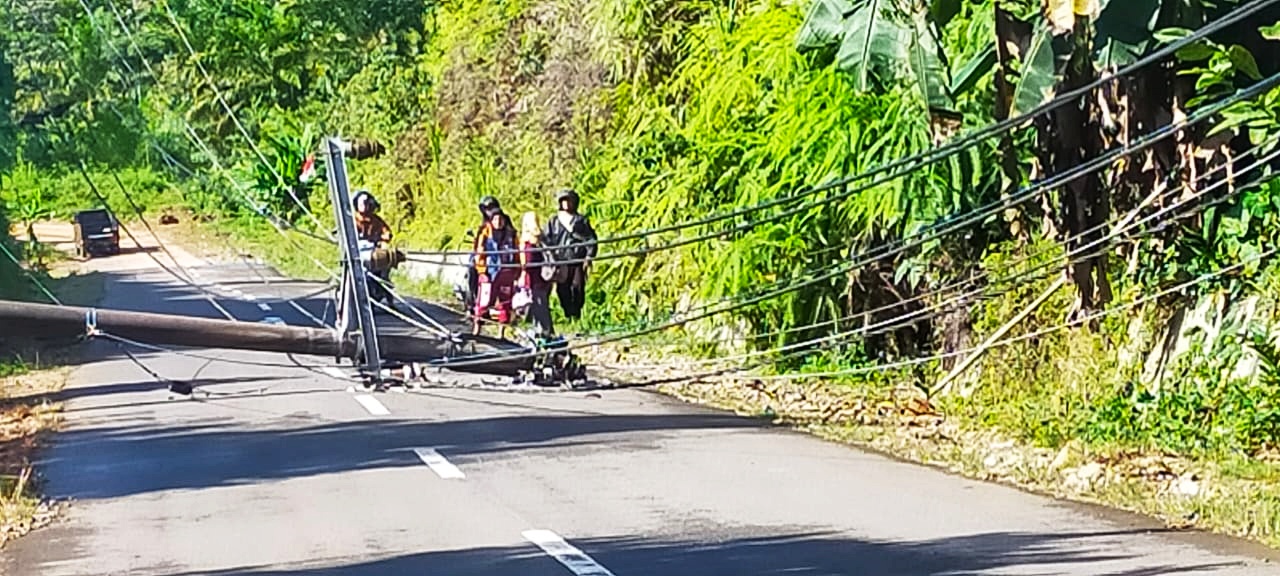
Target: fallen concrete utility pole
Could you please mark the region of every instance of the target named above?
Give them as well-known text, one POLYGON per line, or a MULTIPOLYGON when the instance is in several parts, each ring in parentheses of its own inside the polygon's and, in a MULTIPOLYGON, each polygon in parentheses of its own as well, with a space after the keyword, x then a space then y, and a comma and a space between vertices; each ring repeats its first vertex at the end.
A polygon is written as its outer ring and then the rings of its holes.
MULTIPOLYGON (((0 333, 7 337, 72 337, 91 334, 95 331, 150 345, 234 349, 336 357, 357 358, 363 349, 357 334, 337 339, 332 331, 305 327, 228 321, 172 315, 40 304, 0 300, 0 333)), ((443 338, 405 335, 382 335, 377 338, 384 358, 389 361, 427 363, 446 365, 450 357, 467 356, 468 363, 454 370, 489 374, 514 375, 519 371, 531 369, 533 362, 528 350, 510 342, 489 338, 465 336, 466 342, 453 342, 443 338)))

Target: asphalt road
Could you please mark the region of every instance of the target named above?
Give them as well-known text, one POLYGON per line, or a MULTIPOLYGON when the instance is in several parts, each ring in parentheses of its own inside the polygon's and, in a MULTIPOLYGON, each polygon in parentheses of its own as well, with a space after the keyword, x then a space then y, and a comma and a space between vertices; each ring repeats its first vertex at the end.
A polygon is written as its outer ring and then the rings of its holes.
MULTIPOLYGON (((526 393, 453 387, 477 377, 442 375, 438 386, 369 396, 325 359, 207 350, 198 354, 271 366, 211 361, 173 353, 139 352, 136 357, 159 376, 196 384, 194 397, 177 396, 109 344, 94 343, 94 361, 79 367, 66 394, 68 426, 45 454, 43 469, 50 495, 74 500, 63 522, 13 543, 3 553, 7 574, 29 576, 361 575, 620 576, 1048 574, 1138 576, 1165 574, 1259 575, 1280 573, 1254 546, 1195 534, 1162 532, 1151 522, 951 476, 638 391, 526 393)), ((201 279, 230 297, 212 301, 142 262, 137 270, 113 269, 104 307, 237 318, 252 323, 272 317, 301 325, 315 320, 272 298, 309 293, 315 286, 286 282, 263 287, 245 268, 194 263, 201 279)))

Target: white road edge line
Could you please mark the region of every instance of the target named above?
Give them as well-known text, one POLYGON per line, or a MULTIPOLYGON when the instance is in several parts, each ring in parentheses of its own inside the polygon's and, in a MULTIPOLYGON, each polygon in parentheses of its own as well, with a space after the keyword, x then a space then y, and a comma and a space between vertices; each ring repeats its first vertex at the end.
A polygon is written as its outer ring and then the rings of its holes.
POLYGON ((461 470, 451 463, 442 455, 437 450, 429 448, 417 448, 413 450, 423 462, 442 479, 465 479, 465 475, 461 470))
POLYGON ((358 395, 353 398, 359 403, 371 414, 377 416, 383 416, 391 414, 389 411, 384 405, 371 395, 358 395))
POLYGON ((566 542, 563 538, 548 530, 531 530, 523 532, 524 538, 538 547, 545 553, 558 561, 577 576, 614 576, 612 573, 580 550, 566 542))

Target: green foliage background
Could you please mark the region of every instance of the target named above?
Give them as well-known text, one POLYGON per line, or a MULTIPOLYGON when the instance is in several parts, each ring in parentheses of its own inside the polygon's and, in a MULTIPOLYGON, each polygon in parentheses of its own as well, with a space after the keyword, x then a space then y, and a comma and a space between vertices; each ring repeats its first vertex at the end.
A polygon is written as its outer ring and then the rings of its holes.
MULTIPOLYGON (((90 0, 91 18, 77 0, 34 0, 0 6, 0 106, 0 193, 15 220, 70 213, 96 204, 76 169, 82 159, 114 207, 124 206, 112 173, 152 211, 183 204, 243 241, 285 261, 291 273, 307 273, 306 252, 333 261, 323 244, 283 244, 255 207, 318 232, 291 199, 294 194, 323 220, 328 213, 321 187, 296 181, 303 158, 325 134, 376 138, 389 147, 386 157, 352 164, 355 184, 377 192, 406 247, 465 250, 481 195, 498 195, 510 212, 549 212, 554 189, 572 185, 582 192, 587 212, 604 236, 656 228, 779 198, 922 151, 1043 101, 1075 73, 1085 80, 1158 46, 1156 28, 1193 27, 1238 3, 1100 1, 1103 10, 1055 41, 1037 3, 996 0, 919 2, 786 2, 775 0, 164 0, 145 4, 90 0), (997 64, 997 10, 1013 14, 1024 27, 1025 57, 997 64), (829 35, 796 42, 814 4, 834 7, 829 35), (901 50, 883 39, 896 30, 910 40, 901 50), (1000 94, 1002 65, 1017 90, 1000 94), (888 16, 869 30, 870 15, 888 16)), ((1274 326, 1276 270, 1264 259, 1242 272, 1107 321, 995 350, 975 369, 976 393, 949 406, 968 421, 1004 429, 1054 447, 1072 439, 1183 450, 1235 450, 1252 454, 1276 448, 1272 362, 1245 376, 1209 362, 1269 354, 1265 337, 1274 326), (1225 297, 1224 310, 1251 300, 1264 312, 1190 347, 1152 388, 1141 358, 1159 344, 1171 315, 1208 297, 1225 297)), ((679 248, 599 263, 592 280, 586 330, 658 322, 681 310, 832 270, 850 258, 996 200, 1043 175, 1055 144, 1043 124, 1027 126, 941 163, 784 217, 785 205, 750 217, 769 221, 745 231, 746 218, 608 246, 606 252, 633 250, 704 234, 713 238, 679 248)), ((758 349, 833 333, 878 319, 868 311, 919 295, 921 307, 938 303, 929 291, 962 279, 981 278, 991 295, 945 316, 882 335, 843 342, 770 368, 820 370, 862 367, 969 346, 995 330, 1051 282, 1062 235, 1051 226, 1065 193, 988 218, 958 234, 922 244, 881 263, 686 328, 684 335, 714 354, 733 348, 709 335, 727 328, 758 349), (1038 278, 1013 277, 1029 260, 1052 263, 1038 278)), ((1173 223, 1105 259, 1116 302, 1136 298, 1274 248, 1278 204, 1272 183, 1233 197, 1213 212, 1173 223)), ((1146 82, 1171 94, 1183 77, 1204 106, 1278 67, 1270 33, 1257 31, 1278 16, 1268 12, 1186 52, 1146 82)), ((1265 142, 1280 133, 1280 91, 1219 114, 1216 130, 1235 135, 1228 148, 1265 142)), ((1156 177, 1115 166, 1107 173, 1108 211, 1124 212, 1145 195, 1156 177)), ((874 390, 931 385, 950 363, 934 362, 911 369, 844 380, 874 390)), ((1077 304, 1064 291, 1010 335, 1061 322, 1077 304)), ((1166 101, 1149 95, 1129 109, 1164 109, 1166 101)), ((1196 145, 1214 135, 1202 129, 1188 133, 1196 145)), ((17 274, 0 261, 0 284, 17 274)), ((847 189, 837 188, 814 197, 832 199, 847 189)), ((1181 172, 1158 177, 1186 183, 1181 172)))

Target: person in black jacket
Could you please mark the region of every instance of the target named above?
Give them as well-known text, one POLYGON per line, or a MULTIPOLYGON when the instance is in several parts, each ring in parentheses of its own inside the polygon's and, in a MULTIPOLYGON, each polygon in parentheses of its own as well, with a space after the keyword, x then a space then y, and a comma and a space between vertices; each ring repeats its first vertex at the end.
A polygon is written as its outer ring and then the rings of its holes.
POLYGON ((591 263, 597 253, 597 235, 587 218, 579 213, 579 197, 576 191, 566 188, 557 194, 558 210, 548 220, 543 236, 543 245, 555 270, 554 277, 549 279, 555 283, 558 300, 566 318, 573 320, 581 318, 582 309, 585 303, 585 286, 591 263))

